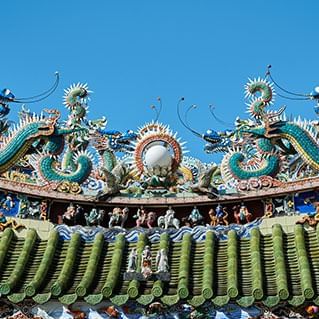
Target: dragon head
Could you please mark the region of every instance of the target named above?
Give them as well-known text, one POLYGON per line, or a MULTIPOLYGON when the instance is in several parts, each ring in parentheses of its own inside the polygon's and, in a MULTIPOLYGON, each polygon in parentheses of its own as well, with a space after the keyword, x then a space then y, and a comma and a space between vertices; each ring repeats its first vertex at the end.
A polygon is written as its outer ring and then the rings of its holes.
POLYGON ((15 99, 15 95, 8 89, 6 88, 0 91, 0 103, 2 104, 6 104, 10 102, 13 102, 15 99))
POLYGON ((231 145, 231 141, 230 138, 232 134, 232 131, 228 131, 218 132, 211 129, 208 129, 202 136, 203 139, 207 142, 204 148, 204 149, 206 153, 210 153, 226 151, 229 146, 231 145))
POLYGON ((76 108, 76 106, 78 106, 85 105, 89 95, 91 92, 89 89, 87 84, 78 83, 70 86, 69 88, 65 89, 65 93, 63 98, 64 102, 63 102, 66 107, 72 109, 76 108))
POLYGON ((132 152, 134 149, 131 143, 137 139, 137 135, 133 130, 128 130, 123 133, 117 130, 113 130, 97 129, 93 137, 94 142, 96 149, 101 150, 109 149, 115 152, 132 152))
POLYGON ((277 131, 280 126, 285 122, 282 117, 284 110, 285 112, 285 107, 281 107, 278 111, 269 111, 264 113, 258 122, 253 122, 249 125, 243 125, 239 127, 237 131, 240 135, 240 136, 245 137, 245 140, 250 137, 251 138, 272 138, 277 136, 277 131))
POLYGON ((122 133, 118 131, 109 131, 108 138, 109 136, 109 145, 112 150, 122 152, 130 152, 134 150, 134 149, 131 145, 131 143, 137 139, 137 134, 133 132, 135 131, 129 130, 125 131, 127 132, 122 133))

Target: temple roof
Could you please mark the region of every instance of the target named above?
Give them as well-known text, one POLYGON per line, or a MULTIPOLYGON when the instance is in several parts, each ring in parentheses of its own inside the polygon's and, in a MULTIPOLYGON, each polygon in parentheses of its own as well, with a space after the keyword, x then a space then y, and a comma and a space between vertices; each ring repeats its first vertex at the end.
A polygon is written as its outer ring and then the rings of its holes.
MULTIPOLYGON (((114 304, 121 305, 132 299, 144 305, 159 300, 168 305, 172 305, 183 299, 196 307, 210 299, 217 306, 226 304, 231 300, 242 306, 247 306, 261 300, 266 306, 273 306, 285 299, 292 305, 301 305, 307 298, 319 304, 319 228, 307 230, 301 225, 296 225, 293 232, 285 233, 280 225, 274 225, 271 234, 262 235, 258 228, 252 229, 250 238, 239 238, 234 230, 229 232, 227 240, 220 240, 211 232, 207 232, 205 240, 195 241, 190 233, 185 233, 181 240, 173 242, 168 233, 163 233, 158 241, 151 241, 147 234, 140 234, 136 242, 128 242, 123 234, 119 234, 112 242, 106 241, 102 233, 97 233, 92 242, 83 241, 79 232, 73 233, 70 240, 63 240, 57 230, 52 230, 48 240, 39 239, 35 230, 29 229, 24 238, 18 238, 10 228, 3 232, 0 242, 0 291, 3 296, 16 303, 26 298, 32 298, 38 303, 44 303, 51 299, 59 299, 62 303, 69 304, 81 299, 95 305, 105 299, 111 300, 114 304), (134 279, 128 281, 124 280, 130 252, 133 247, 137 247, 137 252, 141 253, 145 245, 150 245, 154 257, 160 248, 168 248, 170 280, 165 282, 152 278, 145 281, 134 279)), ((155 272, 155 257, 151 268, 155 272)))

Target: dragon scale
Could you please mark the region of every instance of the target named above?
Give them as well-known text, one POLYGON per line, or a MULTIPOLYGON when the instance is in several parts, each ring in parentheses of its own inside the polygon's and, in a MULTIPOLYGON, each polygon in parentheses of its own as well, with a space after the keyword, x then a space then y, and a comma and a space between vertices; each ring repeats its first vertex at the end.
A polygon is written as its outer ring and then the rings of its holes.
POLYGON ((66 181, 71 182, 82 183, 90 175, 92 168, 92 162, 88 154, 84 153, 79 154, 74 156, 77 162, 77 169, 71 172, 67 172, 59 171, 56 167, 56 161, 53 156, 49 154, 40 159, 40 163, 39 164, 41 176, 48 181, 54 181, 59 182, 66 181))
POLYGON ((223 159, 221 165, 221 173, 224 180, 229 180, 233 178, 237 180, 246 180, 252 178, 257 178, 261 176, 276 176, 280 169, 280 159, 278 154, 274 153, 275 150, 273 145, 268 139, 260 138, 257 143, 257 147, 260 153, 256 156, 258 163, 254 164, 254 165, 245 159, 245 155, 239 150, 233 150, 226 154, 223 159))
POLYGON ((92 161, 90 154, 85 151, 73 154, 73 162, 76 168, 70 171, 62 170, 58 168, 57 156, 63 152, 64 148, 64 135, 74 133, 75 129, 56 129, 55 134, 50 137, 47 142, 44 148, 44 152, 35 158, 34 162, 35 162, 39 170, 41 176, 45 181, 52 182, 61 182, 66 181, 71 182, 75 182, 80 184, 85 181, 90 174, 93 166, 92 161))
POLYGON ((19 160, 25 155, 35 140, 51 135, 53 132, 54 128, 52 119, 45 119, 35 116, 36 117, 29 118, 24 121, 20 121, 18 127, 9 132, 7 136, 2 138, 2 143, 0 147, 0 173, 4 172, 11 168, 19 160))
POLYGON ((296 123, 282 122, 277 126, 275 133, 269 133, 270 137, 273 134, 277 135, 281 138, 288 140, 294 148, 304 161, 314 169, 319 171, 319 145, 316 140, 315 135, 310 132, 306 127, 304 128, 296 123))

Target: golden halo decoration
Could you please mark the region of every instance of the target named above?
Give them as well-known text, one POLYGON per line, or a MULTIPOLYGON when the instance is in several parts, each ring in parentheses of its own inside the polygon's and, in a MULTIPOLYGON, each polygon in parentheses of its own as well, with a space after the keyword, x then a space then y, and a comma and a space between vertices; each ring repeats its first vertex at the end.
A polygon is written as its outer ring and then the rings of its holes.
POLYGON ((164 125, 160 123, 156 122, 151 122, 146 124, 138 130, 137 134, 138 136, 137 140, 134 143, 134 150, 132 153, 132 158, 133 170, 136 175, 142 175, 146 173, 146 169, 144 159, 146 151, 150 149, 154 145, 163 145, 168 149, 172 156, 171 171, 172 172, 176 171, 179 167, 183 159, 183 155, 186 151, 184 147, 185 142, 181 142, 180 138, 177 138, 177 133, 173 133, 170 129, 168 125, 164 125))

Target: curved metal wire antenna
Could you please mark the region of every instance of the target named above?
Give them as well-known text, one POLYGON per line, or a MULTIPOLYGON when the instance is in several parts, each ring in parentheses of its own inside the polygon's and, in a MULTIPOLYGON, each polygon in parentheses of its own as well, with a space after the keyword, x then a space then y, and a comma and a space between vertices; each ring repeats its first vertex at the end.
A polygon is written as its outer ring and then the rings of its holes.
POLYGON ((157 105, 151 105, 150 108, 155 111, 156 115, 155 120, 153 121, 157 122, 159 118, 162 111, 162 101, 160 97, 158 97, 157 100, 159 103, 159 109, 155 106, 157 105))
POLYGON ((287 96, 277 93, 277 95, 283 98, 289 99, 292 100, 308 100, 312 99, 312 95, 308 94, 296 93, 288 90, 279 85, 275 80, 272 75, 270 71, 271 65, 268 65, 267 68, 266 77, 269 77, 276 87, 282 91, 288 94, 299 97, 300 98, 296 98, 287 96))
POLYGON ((190 111, 196 109, 197 107, 197 105, 195 104, 193 104, 189 106, 184 115, 184 120, 187 126, 190 127, 191 127, 188 120, 188 115, 190 111))
MULTIPOLYGON (((195 135, 201 138, 202 138, 202 134, 201 134, 194 130, 188 125, 187 120, 187 114, 186 115, 185 118, 186 116, 185 122, 182 118, 180 113, 180 109, 181 103, 185 100, 183 96, 182 98, 180 98, 177 104, 177 114, 179 119, 181 123, 184 127, 195 135)), ((194 108, 192 104, 187 110, 186 113, 187 113, 194 108)))
POLYGON ((211 103, 209 106, 209 108, 210 112, 214 119, 218 122, 223 125, 234 127, 234 124, 233 123, 229 123, 222 120, 219 117, 218 118, 214 112, 215 106, 214 107, 211 103))
POLYGON ((16 98, 11 102, 18 103, 33 103, 38 102, 43 100, 49 96, 57 89, 59 82, 60 79, 59 72, 55 72, 56 79, 54 83, 49 89, 44 92, 40 94, 29 97, 21 98, 16 98))

